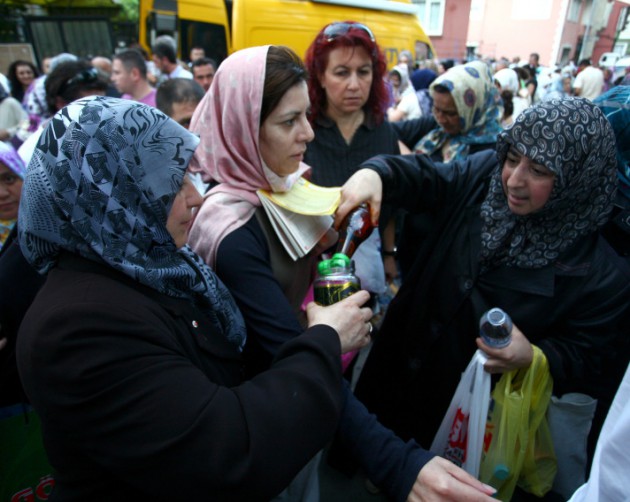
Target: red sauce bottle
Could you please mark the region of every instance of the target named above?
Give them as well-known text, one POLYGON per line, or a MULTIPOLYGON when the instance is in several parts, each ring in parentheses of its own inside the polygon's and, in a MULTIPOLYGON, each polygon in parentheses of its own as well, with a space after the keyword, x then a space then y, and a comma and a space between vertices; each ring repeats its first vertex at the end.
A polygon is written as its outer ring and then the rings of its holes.
POLYGON ((339 228, 339 241, 337 246, 336 253, 342 253, 350 258, 354 253, 360 244, 366 240, 371 234, 375 227, 372 223, 369 208, 367 204, 361 204, 346 216, 339 228))

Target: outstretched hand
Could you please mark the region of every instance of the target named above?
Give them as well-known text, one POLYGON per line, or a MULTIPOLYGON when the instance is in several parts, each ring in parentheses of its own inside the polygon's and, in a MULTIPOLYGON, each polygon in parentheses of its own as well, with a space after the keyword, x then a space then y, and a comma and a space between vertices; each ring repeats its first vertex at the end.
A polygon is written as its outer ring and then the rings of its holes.
POLYGON ((529 341, 516 325, 514 325, 511 332, 511 340, 510 344, 503 348, 497 349, 486 345, 480 337, 476 339, 477 346, 489 357, 483 368, 490 374, 510 372, 515 369, 526 368, 531 365, 533 358, 533 348, 529 341))
POLYGON ((491 495, 495 493, 495 489, 481 482, 451 462, 441 457, 433 457, 420 471, 406 501, 410 502, 497 502, 491 495))
POLYGON ((368 202, 370 206, 371 219, 374 226, 378 226, 382 197, 382 182, 380 177, 377 172, 370 169, 361 169, 352 175, 341 188, 341 199, 335 215, 334 227, 337 229, 345 217, 349 212, 364 202, 368 202))

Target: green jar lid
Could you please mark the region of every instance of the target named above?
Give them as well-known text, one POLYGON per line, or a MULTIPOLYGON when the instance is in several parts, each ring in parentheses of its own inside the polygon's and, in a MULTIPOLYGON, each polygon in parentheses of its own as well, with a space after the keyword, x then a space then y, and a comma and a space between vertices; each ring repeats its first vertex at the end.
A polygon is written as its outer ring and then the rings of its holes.
POLYGON ((329 275, 333 273, 335 269, 349 269, 351 262, 350 258, 346 255, 342 253, 336 253, 329 259, 321 261, 318 265, 318 273, 321 275, 329 275))

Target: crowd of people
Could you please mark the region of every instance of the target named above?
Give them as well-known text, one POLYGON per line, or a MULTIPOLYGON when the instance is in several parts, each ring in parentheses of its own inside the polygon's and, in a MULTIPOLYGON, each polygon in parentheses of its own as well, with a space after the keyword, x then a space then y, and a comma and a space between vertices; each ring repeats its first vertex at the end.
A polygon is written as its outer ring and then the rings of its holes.
MULTIPOLYGON (((586 454, 592 460, 598 436, 630 360, 630 175, 625 144, 630 111, 626 81, 616 84, 588 61, 545 74, 535 53, 526 65, 500 61, 417 61, 405 50, 391 70, 369 26, 349 20, 324 25, 302 59, 289 48, 272 45, 243 49, 218 64, 194 46, 186 64, 178 59, 175 39, 163 35, 154 42, 151 58, 139 47, 86 60, 64 53, 51 58, 41 70, 26 60, 10 64, 0 99, 0 418, 41 419, 43 442, 54 480, 51 500, 181 500, 185 499, 319 501, 320 464, 327 460, 350 475, 358 467, 369 488, 394 501, 491 501, 495 490, 429 449, 464 369, 477 348, 488 354, 485 370, 495 375, 530 366, 535 345, 547 358, 556 396, 579 392, 598 400, 586 454), (322 187, 342 187, 334 224, 308 255, 293 261, 283 246, 280 232, 263 208, 258 191, 286 193, 303 177, 322 187), (317 263, 335 248, 338 226, 349 211, 366 202, 376 229, 352 257, 363 290, 327 308, 310 302, 317 263), (501 307, 513 318, 512 343, 498 350, 478 339, 479 317, 491 307, 501 307), (401 287, 386 309, 382 301, 392 283, 401 287), (347 370, 341 363, 343 354, 362 353, 347 370)), ((513 501, 532 499, 525 489, 517 489, 513 501)), ((592 467, 600 478, 600 453, 592 467)), ((552 489, 544 500, 560 500, 552 489)))
MULTIPOLYGON (((566 96, 580 96, 592 100, 617 85, 629 85, 630 77, 626 78, 626 74, 615 75, 609 67, 597 67, 588 59, 582 59, 576 64, 572 61, 563 66, 558 65, 542 66, 538 53, 532 53, 525 65, 518 57, 510 61, 506 58, 492 59, 477 58, 488 65, 493 75, 494 82, 501 93, 504 107, 504 114, 502 118, 502 126, 507 128, 525 107, 538 102, 566 96)), ((433 60, 420 60, 409 66, 407 56, 401 55, 394 71, 407 68, 416 93, 428 87, 433 80, 452 68, 466 63, 457 64, 452 59, 440 62, 433 60), (430 74, 432 81, 425 81, 430 74)))
MULTIPOLYGON (((84 73, 75 73, 78 77, 75 82, 64 82, 65 91, 72 93, 74 87, 87 81, 105 83, 104 95, 138 101, 156 107, 157 88, 167 80, 182 79, 191 80, 197 94, 203 94, 208 90, 218 65, 214 60, 206 57, 202 48, 193 48, 190 53, 190 61, 186 63, 177 58, 175 40, 168 35, 158 37, 153 47, 152 59, 140 45, 117 52, 111 56, 98 56, 81 60, 73 54, 63 53, 42 59, 41 72, 31 61, 17 60, 11 63, 0 79, 0 140, 7 142, 18 149, 60 107, 47 101, 52 92, 47 92, 46 85, 50 73, 61 63, 76 62, 82 65, 84 73)), ((58 92, 59 88, 51 91, 58 92)))

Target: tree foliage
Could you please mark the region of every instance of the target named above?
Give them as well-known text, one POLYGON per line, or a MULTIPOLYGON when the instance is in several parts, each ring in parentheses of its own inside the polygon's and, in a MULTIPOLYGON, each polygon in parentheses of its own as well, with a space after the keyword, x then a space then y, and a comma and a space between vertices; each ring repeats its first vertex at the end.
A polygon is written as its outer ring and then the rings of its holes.
POLYGON ((123 8, 120 14, 120 20, 137 22, 139 17, 139 0, 113 0, 123 8))

